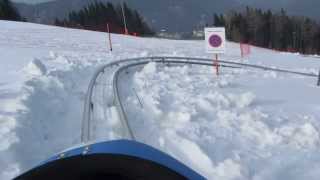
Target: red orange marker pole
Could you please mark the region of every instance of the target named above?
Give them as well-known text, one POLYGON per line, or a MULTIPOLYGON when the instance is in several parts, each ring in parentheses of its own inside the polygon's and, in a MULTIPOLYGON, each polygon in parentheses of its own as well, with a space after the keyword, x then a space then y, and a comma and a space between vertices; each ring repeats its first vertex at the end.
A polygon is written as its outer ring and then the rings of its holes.
POLYGON ((245 56, 247 56, 251 54, 251 49, 250 44, 242 43, 240 43, 241 56, 242 60, 245 56))
POLYGON ((112 46, 111 35, 109 24, 108 22, 107 24, 107 28, 109 40, 109 44, 110 50, 111 52, 113 50, 112 46))
POLYGON ((125 28, 125 35, 129 35, 129 32, 127 28, 125 28))

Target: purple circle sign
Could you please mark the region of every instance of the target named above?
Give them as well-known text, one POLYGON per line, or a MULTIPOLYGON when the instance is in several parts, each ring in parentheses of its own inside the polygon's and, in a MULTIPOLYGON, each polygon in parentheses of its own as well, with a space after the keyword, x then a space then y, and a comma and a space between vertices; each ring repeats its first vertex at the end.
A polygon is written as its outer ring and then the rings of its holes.
POLYGON ((210 36, 209 41, 209 43, 211 46, 216 48, 221 46, 222 42, 222 38, 218 35, 214 34, 215 35, 210 36))

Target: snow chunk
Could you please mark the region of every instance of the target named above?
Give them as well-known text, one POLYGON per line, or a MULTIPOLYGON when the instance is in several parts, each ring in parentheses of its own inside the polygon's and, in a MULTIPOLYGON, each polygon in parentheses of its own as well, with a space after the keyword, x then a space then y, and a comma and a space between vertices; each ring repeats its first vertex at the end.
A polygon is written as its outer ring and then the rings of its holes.
POLYGON ((158 139, 160 147, 164 147, 165 143, 165 139, 163 137, 159 137, 159 139, 158 139))
POLYGON ((13 164, 9 165, 7 168, 1 169, 3 170, 0 174, 0 179, 6 180, 7 179, 12 179, 20 173, 20 169, 18 164, 13 164))
POLYGON ((319 133, 312 124, 308 123, 306 123, 302 125, 295 125, 290 125, 277 129, 276 132, 278 132, 280 136, 282 136, 284 143, 287 143, 297 148, 305 148, 309 147, 314 148, 320 143, 319 134, 319 133))
POLYGON ((238 96, 239 95, 229 94, 228 96, 235 104, 238 108, 244 108, 249 106, 250 105, 251 105, 255 98, 255 95, 251 92, 246 92, 248 93, 244 93, 238 96))
POLYGON ((190 161, 191 161, 193 165, 197 166, 197 168, 206 174, 211 174, 213 168, 213 164, 209 157, 203 152, 199 146, 195 143, 186 139, 180 138, 175 142, 177 146, 183 149, 184 149, 182 153, 184 154, 184 158, 185 157, 190 161))
POLYGON ((230 111, 224 110, 222 110, 217 112, 217 118, 218 118, 217 122, 214 122, 218 125, 223 129, 228 129, 232 130, 232 122, 236 120, 237 118, 237 117, 236 113, 234 113, 230 111))
POLYGON ((315 147, 319 142, 319 135, 318 131, 314 128, 314 126, 309 123, 306 123, 297 130, 294 136, 294 140, 295 139, 297 144, 303 147, 309 147, 307 146, 315 147))
POLYGON ((13 144, 17 142, 18 142, 18 137, 17 139, 16 135, 13 130, 16 128, 17 124, 15 119, 10 117, 7 117, 0 115, 0 151, 2 151, 6 150, 13 144))
POLYGON ((273 71, 269 71, 269 72, 263 74, 263 77, 266 78, 275 78, 273 79, 278 78, 277 72, 273 71))
POLYGON ((108 122, 110 126, 117 126, 120 122, 120 120, 119 115, 115 106, 111 106, 113 107, 110 107, 111 115, 111 117, 108 122))
POLYGON ((41 76, 46 74, 47 73, 47 69, 45 65, 40 61, 42 60, 36 59, 32 60, 34 61, 29 62, 27 66, 23 69, 25 73, 26 73, 32 76, 41 76))
POLYGON ((239 116, 241 135, 246 138, 255 142, 258 147, 261 148, 265 147, 267 145, 273 145, 278 143, 277 136, 271 130, 262 120, 264 116, 262 113, 257 111, 258 112, 251 112, 240 114, 239 116))
POLYGON ((157 67, 155 62, 150 62, 152 63, 148 63, 148 64, 144 66, 143 71, 145 74, 152 74, 156 73, 157 69, 156 67, 157 67))
POLYGON ((201 98, 200 97, 197 101, 197 106, 198 104, 199 108, 205 111, 212 111, 213 107, 210 102, 205 99, 201 98))
POLYGON ((169 112, 168 116, 164 122, 163 120, 162 126, 166 128, 182 129, 183 128, 190 122, 191 118, 191 114, 184 112, 169 112))
POLYGON ((55 52, 51 51, 49 52, 49 56, 53 59, 57 58, 57 54, 55 52))
POLYGON ((215 179, 226 180, 236 180, 244 178, 241 171, 242 171, 242 169, 241 164, 238 163, 233 161, 232 159, 228 159, 223 162, 218 164, 218 166, 214 169, 214 173, 217 178, 215 179))
POLYGON ((59 55, 61 56, 56 56, 55 61, 58 62, 62 64, 69 64, 69 60, 64 56, 59 55))
POLYGON ((188 113, 180 112, 170 112, 169 114, 169 118, 171 119, 175 119, 177 122, 186 123, 190 121, 191 117, 192 116, 188 113))
POLYGON ((209 96, 208 97, 211 101, 215 102, 218 106, 218 108, 221 107, 226 107, 224 108, 230 107, 231 102, 230 101, 227 97, 222 94, 221 94, 217 92, 216 92, 212 94, 207 95, 209 96))

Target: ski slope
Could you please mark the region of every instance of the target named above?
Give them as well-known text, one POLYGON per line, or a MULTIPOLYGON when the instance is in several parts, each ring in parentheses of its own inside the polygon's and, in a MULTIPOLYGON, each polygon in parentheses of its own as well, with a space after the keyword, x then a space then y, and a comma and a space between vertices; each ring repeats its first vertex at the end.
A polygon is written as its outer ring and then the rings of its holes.
MULTIPOLYGON (((214 68, 194 66, 165 67, 154 63, 142 67, 130 69, 121 75, 120 91, 131 125, 139 140, 168 153, 185 163, 209 179, 236 180, 299 179, 318 179, 320 170, 320 157, 319 153, 320 141, 320 88, 316 86, 316 79, 302 76, 249 69, 221 69, 222 74, 218 77, 214 75, 214 68)), ((186 56, 211 58, 205 53, 203 41, 178 41, 150 38, 143 38, 113 35, 114 51, 110 53, 107 47, 107 35, 103 33, 68 29, 34 24, 0 21, 0 71, 0 170, 0 179, 9 179, 41 162, 53 154, 80 143, 80 132, 84 99, 86 90, 93 73, 100 65, 126 58, 152 56, 186 56)), ((243 62, 318 74, 320 66, 319 58, 301 56, 297 54, 282 53, 259 48, 252 48, 253 54, 243 62)), ((97 141, 115 139, 120 137, 117 133, 112 131, 119 123, 115 116, 114 107, 109 106, 104 113, 111 118, 107 121, 99 120, 95 125, 95 137, 97 141)), ((229 60, 240 61, 239 44, 228 43, 227 54, 220 58, 229 60)), ((103 101, 103 94, 95 99, 103 101)), ((107 83, 106 79, 101 79, 101 83, 107 83)))

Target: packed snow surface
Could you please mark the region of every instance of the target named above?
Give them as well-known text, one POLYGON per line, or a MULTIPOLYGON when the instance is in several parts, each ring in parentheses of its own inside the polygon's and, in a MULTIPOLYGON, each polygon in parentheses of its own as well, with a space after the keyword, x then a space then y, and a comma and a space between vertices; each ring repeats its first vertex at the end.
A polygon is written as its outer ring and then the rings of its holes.
MULTIPOLYGON (((209 179, 231 180, 308 179, 318 180, 320 175, 320 95, 320 88, 316 86, 316 78, 250 69, 239 69, 221 68, 221 76, 216 76, 212 67, 203 67, 194 65, 174 66, 165 66, 161 64, 150 63, 129 70, 121 74, 120 93, 132 128, 138 140, 155 147, 175 157, 209 179)), ((57 152, 79 144, 84 97, 90 78, 98 66, 125 58, 148 56, 173 56, 212 57, 204 52, 204 41, 178 41, 150 38, 142 38, 119 35, 112 35, 114 50, 111 54, 108 50, 106 33, 94 32, 23 23, 0 21, 0 135, 0 179, 10 179, 34 166, 57 152)), ((239 44, 228 43, 227 54, 220 57, 223 59, 288 69, 302 72, 319 73, 320 61, 316 56, 302 56, 298 54, 281 53, 259 48, 252 48, 252 55, 240 61, 239 44)), ((94 95, 95 99, 105 104, 106 109, 95 111, 95 116, 108 118, 96 120, 94 137, 98 140, 108 140, 118 138, 115 127, 120 127, 119 119, 115 108, 107 97, 111 92, 101 87, 101 92, 94 95)), ((98 87, 109 86, 112 73, 106 73, 99 81, 98 87)))

